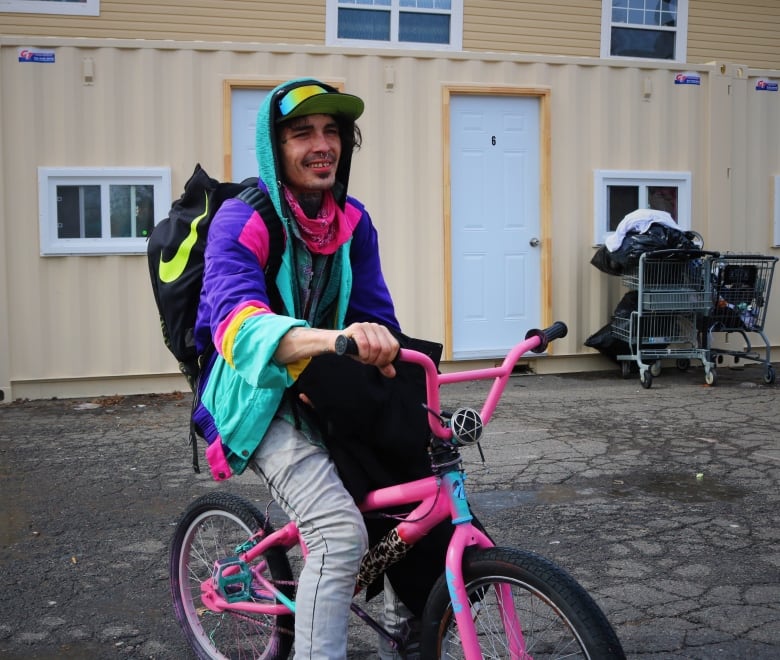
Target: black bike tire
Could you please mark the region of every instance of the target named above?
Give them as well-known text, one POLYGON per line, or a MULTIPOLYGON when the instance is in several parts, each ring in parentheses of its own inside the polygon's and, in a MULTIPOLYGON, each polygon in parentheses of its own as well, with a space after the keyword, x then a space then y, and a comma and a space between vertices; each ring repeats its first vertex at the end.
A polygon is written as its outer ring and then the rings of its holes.
MULTIPOLYGON (((541 603, 545 600, 554 607, 557 618, 572 629, 581 642, 582 657, 592 660, 625 660, 625 655, 616 633, 601 610, 589 594, 564 570, 552 562, 532 552, 507 548, 495 547, 487 549, 468 548, 464 556, 463 571, 466 588, 472 598, 480 598, 473 595, 492 583, 509 581, 529 594, 538 594, 541 603)), ((442 658, 442 645, 450 625, 454 625, 454 618, 445 576, 441 575, 435 584, 427 600, 422 619, 421 649, 423 658, 442 658)), ((483 658, 506 657, 503 655, 491 655, 483 648, 483 658)), ((537 657, 530 648, 532 657, 537 657)))
MULTIPOLYGON (((206 660, 226 657, 217 646, 207 643, 209 634, 193 620, 198 607, 191 594, 182 583, 181 575, 185 567, 189 568, 189 557, 183 557, 196 530, 194 526, 200 525, 206 515, 220 516, 235 525, 237 534, 246 534, 245 538, 260 528, 272 531, 270 524, 259 510, 242 498, 225 492, 215 492, 200 497, 188 507, 178 522, 171 541, 169 560, 170 587, 175 617, 182 629, 188 643, 199 659, 206 660)), ((265 660, 283 660, 288 657, 293 643, 294 616, 290 614, 272 617, 271 631, 263 653, 259 657, 265 660)), ((282 593, 292 599, 294 595, 292 571, 286 553, 280 548, 272 548, 263 555, 268 564, 268 571, 282 593)))

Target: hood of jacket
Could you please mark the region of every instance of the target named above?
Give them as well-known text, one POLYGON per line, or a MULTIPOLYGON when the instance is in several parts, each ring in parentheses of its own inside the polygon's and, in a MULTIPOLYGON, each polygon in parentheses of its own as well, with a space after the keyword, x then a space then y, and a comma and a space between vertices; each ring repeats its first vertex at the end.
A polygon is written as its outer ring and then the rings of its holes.
MULTIPOLYGON (((267 95, 258 112, 256 126, 256 152, 259 176, 267 188, 270 197, 280 217, 285 224, 289 224, 290 213, 281 191, 282 183, 282 176, 276 136, 277 122, 280 114, 279 103, 286 93, 295 88, 310 85, 318 85, 337 94, 339 90, 312 78, 298 78, 286 82, 276 87, 267 95)), ((352 156, 352 148, 343 148, 336 173, 336 182, 332 191, 337 203, 344 210, 347 198, 347 192, 352 156)))

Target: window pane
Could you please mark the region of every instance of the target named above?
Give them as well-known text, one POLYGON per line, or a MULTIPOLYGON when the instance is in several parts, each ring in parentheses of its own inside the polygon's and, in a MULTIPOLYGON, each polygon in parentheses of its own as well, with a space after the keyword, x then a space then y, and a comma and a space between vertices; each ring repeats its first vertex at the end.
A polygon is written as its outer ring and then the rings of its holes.
POLYGON ((153 185, 109 185, 110 196, 111 238, 132 237, 144 237, 149 234, 153 225, 154 210, 153 205, 153 185))
POLYGON ((651 209, 659 210, 668 212, 676 222, 678 217, 677 211, 678 205, 678 188, 675 186, 666 186, 662 187, 652 186, 648 186, 648 204, 651 209))
POLYGON ((644 10, 629 9, 628 14, 628 19, 627 21, 629 24, 640 25, 644 24, 644 10))
POLYGON ((338 22, 338 38, 390 41, 390 11, 378 11, 340 8, 338 22))
POLYGON ((431 9, 451 11, 451 0, 400 0, 400 7, 403 8, 431 9))
POLYGON ((57 185, 57 238, 101 238, 101 230, 100 186, 73 186, 57 185))
POLYGON ((676 26, 677 4, 676 0, 669 2, 664 1, 647 3, 643 0, 613 0, 612 7, 612 23, 618 23, 636 25, 661 26, 676 26))
POLYGON ((136 226, 135 237, 145 237, 149 236, 154 225, 154 186, 150 184, 148 185, 139 185, 135 186, 136 196, 135 208, 136 220, 136 226))
POLYGON ((639 190, 638 186, 615 186, 611 185, 607 187, 607 203, 608 207, 607 211, 609 222, 608 231, 615 231, 618 225, 625 215, 637 209, 639 205, 639 190))
POLYGON ((610 54, 614 56, 633 57, 641 57, 659 59, 674 59, 675 41, 675 32, 669 31, 660 31, 613 27, 611 31, 611 45, 610 54))
POLYGON ((399 41, 405 42, 450 44, 450 15, 445 15, 401 12, 399 16, 399 41))
POLYGON ((111 238, 126 237, 131 237, 131 201, 130 186, 124 185, 110 185, 110 202, 111 238))

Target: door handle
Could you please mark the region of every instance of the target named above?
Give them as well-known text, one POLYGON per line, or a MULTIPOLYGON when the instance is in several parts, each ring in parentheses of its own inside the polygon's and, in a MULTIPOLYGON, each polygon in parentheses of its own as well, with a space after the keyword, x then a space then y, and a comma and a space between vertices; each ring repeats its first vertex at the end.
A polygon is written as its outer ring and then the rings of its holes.
POLYGON ((534 237, 530 239, 529 244, 532 247, 539 247, 541 242, 539 238, 534 237))

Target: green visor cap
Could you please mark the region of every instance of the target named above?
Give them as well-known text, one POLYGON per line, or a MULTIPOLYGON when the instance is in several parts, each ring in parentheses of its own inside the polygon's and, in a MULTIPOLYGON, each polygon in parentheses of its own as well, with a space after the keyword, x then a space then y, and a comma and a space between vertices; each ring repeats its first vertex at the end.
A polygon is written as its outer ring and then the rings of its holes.
POLYGON ((335 116, 343 116, 355 121, 364 111, 364 102, 359 97, 334 91, 330 91, 324 87, 317 84, 307 84, 290 90, 282 96, 278 102, 278 122, 286 121, 296 117, 315 114, 325 114, 335 116))

